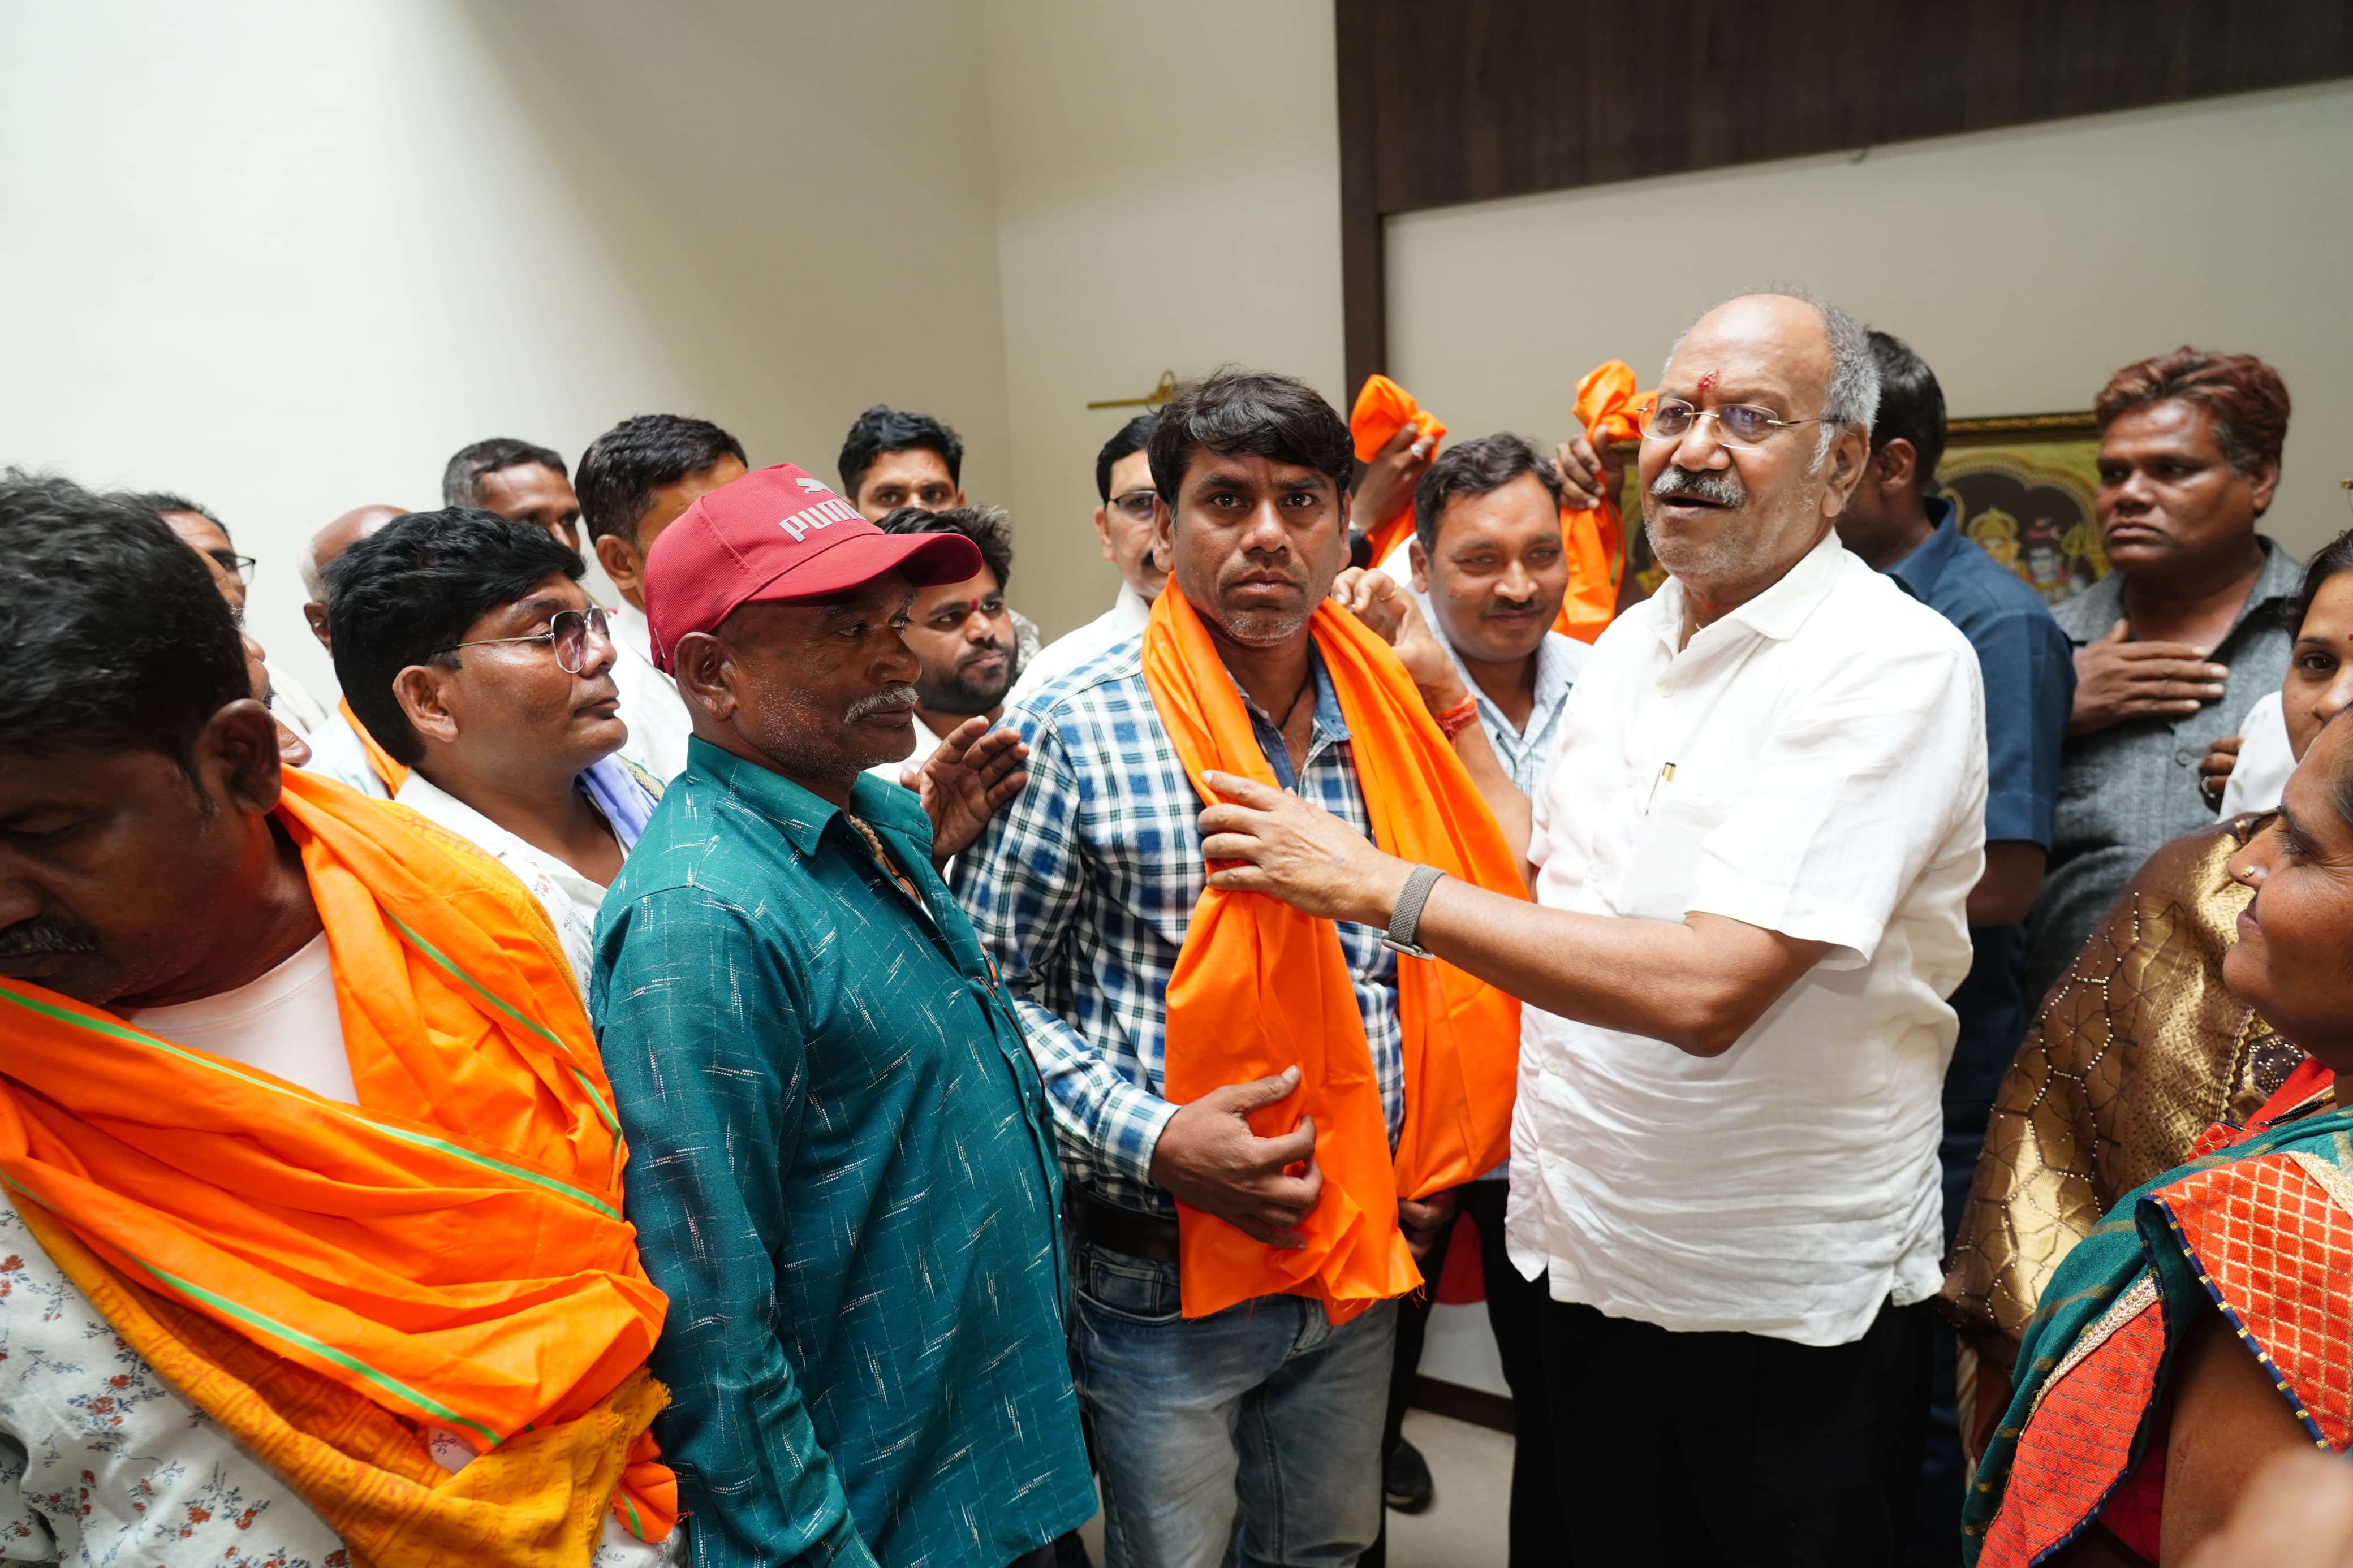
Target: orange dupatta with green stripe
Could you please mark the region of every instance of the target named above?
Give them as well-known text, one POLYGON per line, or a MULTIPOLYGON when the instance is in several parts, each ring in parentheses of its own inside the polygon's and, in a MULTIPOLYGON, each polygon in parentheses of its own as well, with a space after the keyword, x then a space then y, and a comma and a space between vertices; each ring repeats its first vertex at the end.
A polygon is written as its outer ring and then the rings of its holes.
MULTIPOLYGON (((173 1045, 109 1014, 31 984, 0 980, 0 1176, 37 1234, 70 1237, 58 1262, 90 1292, 95 1268, 121 1288, 132 1323, 107 1315, 151 1360, 187 1362, 182 1390, 263 1454, 369 1562, 427 1562, 399 1542, 433 1531, 435 1508, 497 1483, 501 1445, 536 1428, 539 1451, 576 1423, 597 1441, 531 1483, 596 1468, 623 1477, 614 1507, 649 1540, 665 1535, 674 1517, 674 1489, 643 1433, 661 1398, 640 1373, 668 1305, 643 1272, 620 1202, 625 1148, 572 973, 537 903, 493 861, 409 812, 366 800, 329 780, 287 769, 279 818, 299 847, 332 955, 343 1031, 360 1104, 334 1102, 235 1061, 173 1045), (367 1425, 355 1402, 454 1436, 488 1458, 438 1479, 423 1441, 388 1459, 380 1426, 362 1448, 319 1455, 324 1429, 367 1425), (354 1454, 363 1473, 400 1472, 397 1505, 353 1521, 343 1497, 302 1490, 304 1466, 349 1478, 354 1454), (195 1389, 240 1340, 266 1354, 237 1370, 224 1410, 195 1389), (255 1389, 301 1389, 301 1420, 255 1389), (360 1539, 387 1511, 386 1541, 360 1539)), ((476 1540, 471 1562, 584 1562, 607 1497, 570 1510, 564 1551, 503 1552, 476 1540)))
MULTIPOLYGON (((1167 990, 1164 1089, 1176 1103, 1300 1066, 1303 1086, 1291 1099, 1250 1116, 1261 1137, 1280 1136, 1314 1114, 1324 1184, 1300 1248, 1270 1247, 1216 1217, 1179 1205, 1182 1311, 1195 1318, 1270 1293, 1321 1299, 1336 1322, 1422 1283, 1396 1217, 1398 1198, 1422 1198, 1480 1177, 1505 1156, 1517 1079, 1519 1003, 1443 962, 1399 956, 1397 971, 1407 1110, 1395 1159, 1362 1018, 1335 927, 1261 894, 1210 889, 1196 906, 1167 990)), ((1327 601, 1314 609, 1310 629, 1342 707, 1375 840, 1382 849, 1511 897, 1525 897, 1519 861, 1392 650, 1354 616, 1327 601)), ((1214 801, 1202 775, 1212 769, 1277 784, 1241 698, 1198 613, 1174 586, 1158 597, 1144 637, 1143 668, 1156 710, 1197 791, 1214 801)))

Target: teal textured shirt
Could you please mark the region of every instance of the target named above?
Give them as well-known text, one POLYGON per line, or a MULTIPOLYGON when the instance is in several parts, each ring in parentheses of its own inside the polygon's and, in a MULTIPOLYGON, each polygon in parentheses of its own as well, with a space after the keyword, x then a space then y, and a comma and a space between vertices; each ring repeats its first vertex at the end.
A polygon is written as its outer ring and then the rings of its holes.
POLYGON ((654 1430, 678 1476, 693 1562, 704 1568, 798 1563, 997 1568, 1085 1521, 1095 1506, 1068 1367, 1058 1170, 1043 1093, 1017 1024, 965 917, 930 866, 931 827, 910 792, 869 776, 856 782, 850 808, 878 834, 928 909, 888 879, 844 813, 779 775, 697 740, 601 908, 590 1005, 630 1149, 626 1201, 646 1266, 671 1305, 651 1366, 674 1396, 654 1430))

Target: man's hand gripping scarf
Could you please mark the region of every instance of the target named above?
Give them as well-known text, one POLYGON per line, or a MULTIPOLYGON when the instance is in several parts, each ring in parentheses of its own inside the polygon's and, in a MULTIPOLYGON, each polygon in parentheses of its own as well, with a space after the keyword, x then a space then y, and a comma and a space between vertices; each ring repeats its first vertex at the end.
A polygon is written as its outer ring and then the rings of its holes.
MULTIPOLYGON (((1445 437, 1448 427, 1433 415, 1419 407, 1411 395, 1386 375, 1377 374, 1367 376, 1350 415, 1352 446, 1359 462, 1371 463, 1398 433, 1409 426, 1434 444, 1445 437)), ((1356 518, 1356 526, 1369 538, 1372 562, 1379 563, 1414 531, 1413 498, 1409 493, 1404 509, 1389 518, 1356 518)))
MULTIPOLYGON (((1592 509, 1561 508, 1563 539, 1570 567, 1569 584, 1553 629, 1590 644, 1614 618, 1627 560, 1627 532, 1617 496, 1606 496, 1592 509)), ((1623 362, 1613 360, 1596 368, 1579 381, 1574 409, 1598 458, 1606 458, 1611 445, 1640 438, 1641 416, 1656 395, 1637 393, 1634 371, 1623 362)))

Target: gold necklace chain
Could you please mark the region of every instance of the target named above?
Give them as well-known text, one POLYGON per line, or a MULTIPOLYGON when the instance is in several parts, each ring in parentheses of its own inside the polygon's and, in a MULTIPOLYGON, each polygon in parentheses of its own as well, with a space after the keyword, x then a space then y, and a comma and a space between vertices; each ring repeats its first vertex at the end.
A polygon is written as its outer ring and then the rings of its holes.
POLYGON ((845 809, 841 814, 864 840, 877 863, 887 875, 920 905, 923 901, 920 894, 911 881, 890 858, 879 837, 869 824, 845 809))

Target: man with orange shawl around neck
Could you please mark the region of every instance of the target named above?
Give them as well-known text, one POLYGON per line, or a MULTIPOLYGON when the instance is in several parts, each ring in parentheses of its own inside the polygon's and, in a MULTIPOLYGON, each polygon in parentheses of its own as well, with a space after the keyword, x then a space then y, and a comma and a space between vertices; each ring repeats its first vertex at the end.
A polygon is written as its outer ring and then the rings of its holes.
POLYGON ((1077 1286, 1074 1355, 1082 1400, 1092 1418, 1111 1563, 1217 1565, 1236 1538, 1243 1563, 1349 1563, 1374 1540, 1381 1508, 1377 1458, 1398 1298, 1422 1286, 1415 1255, 1452 1207, 1452 1189, 1490 1169, 1504 1152, 1516 1057, 1513 1005, 1454 968, 1385 946, 1381 929, 1302 917, 1268 899, 1208 891, 1198 822, 1214 772, 1244 776, 1316 798, 1376 843, 1402 846, 1468 881, 1517 894, 1519 855, 1488 805, 1516 800, 1451 665, 1416 620, 1391 647, 1325 594, 1347 561, 1349 431, 1320 395, 1285 376, 1229 372, 1185 388, 1162 411, 1148 450, 1158 504, 1156 558, 1172 575, 1145 630, 1031 692, 1010 716, 1031 750, 1029 784, 958 865, 959 889, 1019 1009, 1061 1133, 1077 1286), (1423 689, 1399 659, 1444 673, 1423 689))
POLYGON ((534 1568, 659 1563, 674 1530, 674 1488, 645 1430, 665 1396, 643 1368, 665 1313, 619 1211, 624 1150, 580 1001, 544 915, 496 863, 411 815, 280 764, 269 713, 250 697, 235 626, 198 561, 151 516, 56 479, 0 481, 0 1544, 12 1558, 364 1568, 467 1563, 534 1568))

